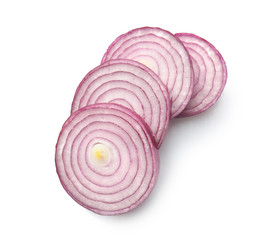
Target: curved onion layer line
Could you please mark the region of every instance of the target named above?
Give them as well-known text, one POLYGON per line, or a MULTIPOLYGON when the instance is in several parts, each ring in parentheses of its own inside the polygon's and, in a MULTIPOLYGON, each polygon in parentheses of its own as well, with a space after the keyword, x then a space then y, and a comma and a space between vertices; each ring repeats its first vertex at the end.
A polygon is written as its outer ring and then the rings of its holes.
MULTIPOLYGON (((97 140, 91 140, 86 144, 85 144, 86 138, 90 139, 90 137, 88 135, 92 134, 97 131, 99 132, 101 131, 97 129, 90 132, 85 137, 82 141, 81 144, 83 145, 84 143, 85 147, 85 149, 80 149, 81 146, 79 147, 78 152, 78 156, 80 155, 79 153, 83 151, 85 152, 85 166, 87 166, 91 171, 95 172, 95 174, 103 176, 111 176, 115 173, 113 172, 117 172, 121 165, 121 160, 115 165, 114 170, 113 169, 109 172, 102 173, 93 168, 93 167, 89 161, 89 149, 87 149, 98 142, 98 141, 103 142, 107 142, 112 145, 114 150, 113 153, 113 155, 115 151, 115 156, 118 155, 118 158, 121 159, 121 157, 119 150, 115 144, 107 138, 102 137, 98 137, 97 140)), ((102 134, 103 135, 104 134, 106 136, 108 134, 116 136, 116 135, 109 131, 105 130, 102 134)))
MULTIPOLYGON (((117 191, 112 191, 111 193, 107 193, 101 192, 93 191, 93 189, 89 189, 89 188, 87 189, 97 194, 106 195, 110 195, 114 194, 113 195, 122 191, 126 189, 133 183, 134 179, 137 175, 137 172, 136 172, 133 179, 132 178, 132 182, 128 183, 130 184, 124 188, 117 191)), ((100 187, 106 188, 104 187, 109 188, 113 187, 118 184, 121 184, 122 182, 124 179, 122 179, 122 181, 121 181, 116 184, 105 186, 107 185, 103 185, 100 187)), ((100 201, 106 203, 115 203, 125 199, 125 198, 121 199, 118 199, 120 200, 110 202, 106 201, 96 200, 98 201, 100 201)), ((139 168, 139 161, 138 163, 137 168, 138 170, 139 168)), ((94 200, 96 199, 94 199, 88 197, 89 199, 94 200)), ((133 195, 132 193, 131 195, 133 195)), ((113 197, 114 199, 114 196, 113 197)))
POLYGON ((151 56, 144 54, 146 55, 140 55, 135 54, 132 58, 129 54, 129 58, 134 61, 140 62, 144 60, 147 62, 149 61, 149 62, 153 63, 153 69, 155 69, 154 73, 155 71, 157 75, 160 75, 160 69, 158 64, 156 60, 157 59, 155 59, 151 56), (146 60, 149 59, 151 60, 146 60))
MULTIPOLYGON (((177 71, 174 59, 170 52, 160 44, 153 41, 149 42, 150 41, 144 41, 142 40, 146 37, 157 37, 156 35, 152 34, 148 34, 141 36, 132 38, 127 40, 112 54, 111 58, 121 58, 132 59, 136 60, 135 58, 128 56, 138 51, 140 52, 144 50, 148 56, 151 50, 151 52, 155 52, 160 55, 156 58, 160 60, 160 57, 164 59, 166 67, 161 65, 161 68, 167 70, 165 74, 164 75, 160 74, 160 78, 165 80, 163 82, 165 83, 168 88, 168 89, 171 94, 171 90, 174 85, 176 81, 177 71), (131 45, 128 45, 129 42, 133 42, 136 38, 138 42, 137 42, 131 45), (119 48, 123 48, 123 52, 117 55, 115 54, 121 49, 119 48), (170 78, 173 80, 169 82, 170 75, 174 76, 170 78), (159 47, 159 51, 155 51, 155 50, 158 46, 159 47), (134 48, 134 51, 129 49, 134 48), (173 73, 175 74, 169 74, 171 73, 169 72, 173 73), (167 65, 170 63, 170 66, 167 65), (162 53, 163 50, 163 54, 159 54, 162 53), (147 47, 144 46, 147 45, 147 47), (163 56, 165 55, 166 57, 163 56)), ((159 41, 163 40, 168 44, 170 45, 170 42, 163 38, 159 37, 159 41)), ((178 87, 179 91, 180 92, 181 87, 178 87)), ((177 52, 175 53, 179 55, 177 52)), ((178 96, 178 94, 175 95, 178 96)), ((172 47, 171 50, 173 49, 172 47)))
POLYGON ((124 63, 133 65, 145 71, 153 78, 154 78, 157 83, 158 83, 160 90, 163 94, 166 100, 166 102, 169 101, 169 94, 165 85, 155 72, 143 64, 131 59, 112 59, 104 62, 100 65, 101 67, 105 66, 109 66, 115 64, 115 63, 119 63, 123 64, 124 63))
POLYGON ((225 62, 223 58, 216 48, 210 43, 204 39, 193 34, 185 33, 178 33, 174 35, 176 35, 181 41, 193 58, 193 65, 196 61, 199 68, 199 75, 195 77, 199 78, 199 76, 205 75, 205 80, 202 88, 197 85, 201 83, 200 79, 195 79, 195 83, 198 84, 194 86, 195 92, 192 96, 187 106, 182 113, 176 117, 181 117, 192 116, 200 113, 205 111, 215 104, 221 95, 226 83, 227 77, 227 70, 225 62), (204 65, 195 59, 196 55, 202 57, 200 58, 204 61, 204 65))
POLYGON ((123 98, 116 98, 116 99, 109 101, 109 103, 113 103, 121 105, 126 107, 132 110, 133 111, 134 111, 133 107, 123 98))
MULTIPOLYGON (((113 187, 113 188, 119 184, 120 188, 123 184, 122 183, 126 178, 127 176, 131 171, 129 164, 129 162, 126 162, 127 166, 126 171, 121 175, 122 179, 119 178, 118 180, 112 178, 113 176, 109 178, 107 178, 100 176, 99 179, 104 185, 100 185, 100 183, 95 183, 95 178, 97 178, 97 175, 92 175, 92 172, 89 172, 90 176, 91 179, 88 179, 87 184, 87 185, 78 178, 78 173, 80 177, 84 176, 84 180, 89 177, 82 174, 81 175, 81 171, 77 172, 75 170, 79 170, 76 164, 74 168, 73 164, 75 163, 72 159, 72 154, 74 151, 74 142, 78 136, 79 135, 77 135, 72 144, 71 148, 72 148, 70 161, 71 165, 68 168, 73 170, 74 174, 79 182, 86 188, 90 191, 92 191, 93 190, 89 188, 89 184, 91 188, 95 184, 96 185, 100 187, 104 187, 106 188, 113 187), (94 180, 93 182, 91 181, 94 180)), ((133 155, 133 151, 137 156, 137 149, 134 143, 128 133, 124 131, 124 129, 113 123, 109 123, 109 124, 112 130, 115 127, 119 128, 125 133, 123 134, 127 137, 126 141, 128 142, 127 147, 132 147, 132 152, 130 148, 128 152, 129 153, 130 153, 129 157, 127 158, 122 158, 122 160, 134 158, 130 155, 133 155)), ((130 178, 131 183, 125 183, 129 185, 130 185, 137 174, 137 169, 139 169, 139 161, 137 161, 137 166, 134 165, 134 169, 132 170, 133 176, 133 178, 130 178)), ((98 114, 97 117, 99 119, 103 117, 102 115, 98 114)), ((77 165, 79 162, 77 156, 76 163, 77 165)), ((101 122, 101 125, 105 124, 107 122, 101 122)), ((114 120, 115 115, 112 115, 112 118, 114 120)), ((89 119, 85 119, 90 122, 91 120, 89 119)), ((117 174, 114 176, 116 177, 119 175, 117 174)), ((120 191, 124 190, 125 189, 120 189, 120 191)), ((110 117, 111 117, 111 115, 106 115, 110 117)), ((70 132, 68 136, 69 138, 70 136, 70 132)), ((112 193, 115 194, 114 190, 112 193)))
MULTIPOLYGON (((145 110, 143 104, 144 103, 145 104, 150 102, 150 100, 145 91, 139 86, 131 82, 126 81, 122 80, 112 80, 99 85, 93 89, 93 94, 88 94, 90 95, 85 105, 90 105, 90 104, 106 102, 108 102, 104 100, 109 97, 108 103, 109 102, 115 101, 120 98, 123 93, 123 96, 130 95, 129 97, 124 99, 127 104, 125 107, 130 106, 131 106, 132 111, 134 109, 130 102, 127 101, 127 99, 131 99, 133 98, 137 99, 136 103, 139 103, 140 107, 140 111, 137 111, 137 107, 135 112, 139 114, 148 124, 150 126, 152 126, 152 111, 153 113, 152 105, 149 105, 147 109, 149 109, 150 113, 146 117, 145 112, 145 110), (114 94, 111 93, 117 90, 122 90, 117 92, 119 96, 115 98, 114 99, 114 94), (141 97, 137 96, 138 95, 134 94, 138 92, 142 95, 141 97), (106 94, 106 98, 102 101, 101 100, 106 94), (105 88, 109 89, 105 92, 104 90, 105 88), (148 101, 142 101, 146 99, 148 101)), ((92 82, 95 82, 99 79, 97 78, 92 82)), ((153 132, 157 131, 153 128, 153 132)), ((91 84, 88 86, 91 87, 91 84)), ((151 88, 150 84, 149 87, 151 88)))
MULTIPOLYGON (((155 42, 157 36, 153 34, 147 34, 138 37, 134 37, 126 41, 120 46, 125 50, 117 56, 115 56, 116 51, 111 57, 114 58, 124 58, 137 60, 136 59, 137 52, 143 52, 149 56, 150 53, 154 52, 155 55, 157 52, 160 56, 156 57, 159 61, 161 56, 165 61, 167 69, 167 76, 163 76, 160 73, 160 78, 164 80, 169 92, 172 96, 172 102, 178 97, 183 85, 183 81, 178 78, 182 76, 177 72, 183 73, 183 63, 177 67, 176 58, 180 59, 182 62, 181 55, 171 45, 171 43, 164 38, 160 37, 158 38, 158 42, 155 42), (131 42, 136 39, 136 43, 129 45, 128 42, 131 42), (170 46, 170 51, 163 46, 165 45, 170 46), (148 38, 152 41, 143 40, 148 38), (176 83, 178 85, 175 87, 174 87, 176 83), (176 92, 172 93, 172 91, 173 90, 176 92)), ((158 73, 156 69, 152 68, 156 73, 158 73)), ((163 70, 165 66, 160 66, 163 70)))
MULTIPOLYGON (((89 187, 92 187, 92 183, 94 185, 100 186, 98 187, 105 187, 105 190, 107 190, 107 188, 113 187, 117 185, 118 184, 122 185, 121 184, 123 180, 124 180, 126 175, 129 171, 129 165, 126 169, 126 173, 123 174, 123 178, 120 180, 119 178, 119 181, 115 183, 114 184, 114 180, 109 178, 104 178, 101 176, 99 176, 99 180, 105 181, 103 180, 105 179, 109 180, 110 184, 108 185, 101 185, 97 184, 90 179, 89 178, 88 185, 90 184, 91 186, 89 187), (92 182, 89 182, 90 181, 92 182)), ((87 189, 92 191, 93 190, 88 187, 90 186, 86 187, 87 189)), ((74 168, 72 165, 70 167, 74 170, 74 168)), ((71 157, 71 164, 72 164, 72 155, 71 157)), ((90 177, 93 179, 93 175, 90 177)), ((137 173, 134 173, 134 177, 136 174, 137 173)), ((94 177, 95 178, 98 176, 96 175, 94 177)), ((75 175, 77 175, 76 173, 75 171, 75 175)), ((97 191, 94 192, 98 193, 97 191)), ((133 142, 129 143, 132 144, 132 143, 133 142)), ((127 152, 130 153, 130 151, 127 152)), ((130 158, 130 156, 127 157, 130 158)), ((81 180, 79 179, 78 179, 79 181, 81 180)), ((111 192, 114 193, 114 192, 115 191, 111 192)), ((90 174, 91 176, 91 171, 90 174)), ((98 188, 100 189, 102 188, 98 188)), ((137 152, 136 153, 137 155, 137 152)))
POLYGON ((187 104, 191 96, 193 83, 193 72, 190 58, 187 51, 179 39, 169 32, 159 28, 144 27, 142 28, 134 29, 120 36, 109 46, 102 60, 102 63, 111 59, 120 59, 118 58, 130 59, 138 61, 155 71, 168 89, 172 103, 171 110, 171 116, 174 117, 181 113, 187 104), (150 56, 157 64, 161 72, 157 72, 157 68, 153 66, 154 64, 147 63, 150 56), (141 58, 142 55, 149 56, 145 58, 141 58))
POLYGON ((127 212, 135 208, 147 198, 155 184, 159 168, 159 161, 158 152, 152 142, 152 137, 146 124, 137 114, 126 108, 116 104, 107 104, 103 103, 85 107, 73 113, 65 123, 61 131, 56 148, 56 168, 61 182, 64 188, 73 199, 83 206, 99 214, 108 215, 114 215, 127 212), (91 147, 96 143, 100 143, 108 146, 112 155, 109 162, 104 165, 87 163, 92 159, 89 159, 91 147), (121 168, 122 173, 128 175, 128 172, 132 171, 129 177, 123 178, 120 177, 115 181, 117 175, 121 168), (94 185, 97 178, 101 185, 101 186, 94 185), (110 175, 104 175, 107 171, 110 175), (114 154, 117 150, 118 154, 114 154))
MULTIPOLYGON (((102 76, 97 78, 88 85, 80 101, 79 109, 80 107, 96 103, 98 102, 97 99, 99 98, 97 98, 92 101, 91 98, 94 97, 95 97, 96 93, 99 88, 102 88, 112 80, 112 84, 114 82, 113 86, 114 85, 119 81, 122 83, 127 81, 118 80, 113 80, 111 79, 115 79, 115 77, 116 73, 120 73, 122 72, 116 72, 109 74, 111 76, 109 76, 106 74, 102 76), (92 91, 93 95, 88 92, 88 89, 90 89, 92 84, 97 84, 98 79, 103 81, 98 83, 98 87, 93 90, 92 91), (84 104, 82 101, 84 97, 85 95, 87 99, 88 97, 88 100, 84 101, 84 104), (107 78, 110 77, 110 79, 107 78), (80 105, 81 104, 82 102, 82 105, 80 105)), ((135 112, 139 114, 143 117, 144 117, 144 112, 136 108, 136 110, 135 112)), ((150 113, 147 117, 151 117, 150 118, 149 122, 147 121, 150 126, 151 126, 152 116, 150 113)), ((136 98, 141 105, 141 109, 143 110, 143 106, 141 102, 137 96, 136 98)), ((131 84, 136 87, 139 88, 139 86, 132 84, 134 83, 129 82, 129 84, 131 84)), ((129 73, 125 73, 125 74, 127 78, 129 73)), ((108 94, 111 98, 112 100, 112 95, 108 94)), ((136 96, 135 93, 133 93, 134 97, 136 96)), ((143 92, 145 95, 145 92, 140 88, 143 92)), ((110 91, 110 88, 108 88, 108 91, 110 91)), ((132 100, 134 99, 132 98, 131 98, 132 100)), ((130 103, 128 102, 127 102, 128 104, 130 103)), ((130 108, 133 109, 133 108, 134 107, 130 108)), ((150 110, 152 110, 151 107, 150 110)))
MULTIPOLYGON (((164 84, 166 85, 170 94, 171 94, 172 90, 172 86, 175 82, 176 74, 176 67, 175 62, 170 52, 160 44, 154 42, 150 42, 146 41, 147 42, 139 42, 129 46, 120 45, 123 49, 125 47, 124 51, 117 56, 112 55, 111 57, 120 59, 129 59, 136 60, 135 55, 136 54, 147 54, 152 57, 155 61, 155 62, 159 62, 158 67, 163 70, 159 73, 160 80, 161 79, 162 79, 164 84), (162 62, 159 61, 162 59, 162 62)), ((158 73, 156 69, 155 69, 151 66, 147 65, 143 60, 140 60, 142 63, 152 69, 156 74, 158 73)))
MULTIPOLYGON (((98 103, 103 103, 100 101, 98 101, 99 96, 97 95, 97 91, 102 88, 104 88, 107 84, 111 85, 105 93, 107 92, 109 97, 115 97, 109 93, 112 89, 110 88, 113 87, 119 82, 119 86, 123 86, 123 83, 127 83, 129 82, 125 81, 116 79, 116 73, 127 75, 126 76, 127 79, 129 75, 133 75, 127 72, 115 72, 110 74, 106 74, 98 78, 97 78, 88 85, 80 101, 80 105, 79 108, 83 107, 84 106, 93 104, 98 103), (85 96, 89 99, 83 102, 82 100, 85 96), (93 84, 97 84, 95 88, 94 89, 91 85, 93 84), (100 81, 102 82, 97 83, 99 79, 104 81, 100 81), (93 89, 89 91, 87 90, 91 88, 93 89)), ((139 89, 144 93, 143 97, 145 96, 145 92, 140 87, 136 85, 131 82, 130 81, 129 84, 133 86, 132 87, 133 92, 130 93, 134 96, 129 97, 131 98, 127 98, 126 99, 127 95, 125 92, 121 92, 121 95, 124 96, 127 103, 130 104, 130 102, 134 103, 134 99, 136 99, 140 107, 138 107, 136 102, 136 107, 131 106, 133 107, 131 108, 136 110, 134 111, 139 114, 147 122, 149 126, 152 126, 152 131, 154 127, 154 126, 151 125, 152 119, 152 114, 150 114, 146 115, 148 116, 146 117, 150 119, 145 119, 145 114, 143 108, 142 99, 137 96, 136 95, 134 90, 139 89), (127 101, 127 99, 131 99, 131 102, 127 101)), ((118 90, 122 90, 123 88, 116 86, 118 90)), ((150 104, 150 113, 151 113, 152 109, 152 107, 150 104)), ((110 102, 110 100, 108 101, 102 101, 105 102, 110 102)), ((152 87, 146 83, 150 88, 152 87)), ((117 101, 117 98, 113 99, 117 101)), ((149 100, 147 96, 146 99, 148 99, 149 100)), ((122 80, 122 75, 121 78, 122 80)))
MULTIPOLYGON (((189 43, 189 48, 191 51, 191 46, 196 47, 194 48, 199 49, 198 52, 201 52, 201 55, 204 60, 204 66, 200 65, 203 67, 205 66, 207 70, 205 75, 204 82, 203 86, 201 87, 200 91, 195 92, 195 95, 198 95, 193 97, 193 101, 190 101, 190 104, 188 104, 185 110, 188 110, 196 108, 204 102, 206 98, 206 94, 207 96, 212 92, 215 82, 216 74, 216 70, 215 65, 213 60, 209 57, 208 52, 199 45, 194 43, 189 43), (207 68, 206 66, 208 66, 208 70, 207 68)), ((188 53, 193 54, 193 50, 188 53)), ((197 90, 197 86, 194 86, 194 90, 196 88, 197 90)))
MULTIPOLYGON (((98 101, 97 93, 96 93, 98 89, 104 88, 107 84, 111 85, 105 93, 107 93, 106 95, 110 97, 112 100, 113 95, 107 92, 111 91, 111 86, 113 89, 118 82, 120 86, 117 86, 117 89, 121 89, 122 83, 126 83, 128 82, 126 80, 117 80, 116 75, 118 73, 123 73, 121 72, 112 72, 109 76, 106 74, 102 76, 97 78, 88 85, 84 94, 80 101, 81 106, 80 104, 79 108, 88 105, 96 103, 107 102, 111 102, 109 101, 98 101), (97 87, 90 93, 89 94, 88 89, 92 88, 93 90, 92 84, 97 84, 98 79, 99 80, 103 80, 102 82, 98 83, 98 87, 97 87), (82 101, 84 96, 88 96, 89 98, 88 100, 84 101, 84 104, 82 101), (105 77, 105 79, 99 79, 103 77, 105 77), (91 98, 94 97, 92 101, 91 98), (97 98, 95 98, 96 95, 97 98)), ((148 125, 152 127, 153 132, 156 132, 159 127, 160 123, 161 122, 158 122, 158 126, 156 127, 155 128, 153 124, 152 126, 152 106, 150 105, 149 107, 150 113, 145 116, 145 110, 144 112, 142 101, 145 103, 143 104, 147 104, 150 103, 150 100, 141 86, 139 86, 131 82, 129 82, 128 83, 132 85, 133 95, 138 101, 141 107, 137 109, 137 107, 135 108, 135 112, 145 119, 148 124, 148 125), (143 95, 141 99, 137 96, 134 94, 138 92, 134 90, 140 90, 143 94, 143 95), (143 101, 143 100, 147 100, 149 101, 143 101)), ((143 79, 138 77, 137 76, 127 72, 123 72, 127 80, 128 79, 132 76, 134 76, 138 78, 142 82, 143 79)), ((142 84, 146 84, 148 88, 150 88, 154 93, 154 95, 157 99, 157 101, 159 101, 153 89, 146 81, 142 84)), ((126 96, 126 94, 120 93, 124 96, 126 96)), ((133 100, 134 99, 130 97, 129 99, 133 100)), ((133 110, 134 109, 131 105, 131 109, 133 110)), ((129 102, 126 103, 130 104, 129 102)), ((127 99, 124 100, 127 101, 127 99)), ((118 98, 114 99, 115 100, 118 98)))
MULTIPOLYGON (((170 117, 170 113, 171 103, 169 98, 169 94, 166 87, 157 74, 156 74, 150 69, 143 64, 140 63, 136 61, 124 59, 117 59, 113 60, 110 60, 103 63, 99 66, 105 67, 103 66, 110 66, 114 64, 122 63, 129 64, 133 65, 147 72, 155 81, 156 82, 151 82, 151 84, 146 83, 152 90, 154 92, 154 96, 158 98, 158 102, 163 106, 160 110, 162 114, 161 118, 162 120, 164 116, 165 128, 164 130, 163 126, 162 121, 159 121, 157 129, 159 129, 160 135, 160 140, 157 144, 158 148, 159 148, 162 142, 166 132, 170 117), (155 85, 154 89, 151 85, 155 85), (159 93, 163 95, 164 96, 159 95, 159 93), (165 99, 165 104, 164 102, 165 99)), ((158 132, 157 134, 156 139, 158 139, 158 132)), ((154 105, 154 108, 156 108, 156 105, 154 105)))
POLYGON ((197 53, 197 52, 190 48, 185 47, 188 51, 189 49, 189 54, 190 54, 193 66, 194 72, 194 85, 192 94, 191 99, 195 97, 200 91, 202 91, 206 82, 206 65, 202 56, 197 53))
POLYGON ((81 82, 76 91, 72 106, 72 113, 80 108, 97 103, 117 103, 129 108, 141 116, 149 126, 155 139, 158 148, 160 147, 166 132, 170 117, 170 101, 168 92, 165 86, 156 74, 142 64, 131 60, 116 59, 114 60, 108 61, 89 72, 81 82))
POLYGON ((127 55, 129 56, 125 56, 124 59, 128 59, 142 63, 144 65, 149 68, 155 73, 159 76, 160 79, 162 79, 162 83, 167 87, 168 91, 172 90, 168 88, 169 74, 169 66, 167 60, 166 62, 166 57, 163 56, 160 52, 155 50, 155 49, 150 48, 146 48, 142 50, 140 49, 133 50, 132 52, 127 55), (151 55, 149 55, 149 52, 151 52, 151 55), (143 58, 141 57, 144 56, 143 58))
MULTIPOLYGON (((95 182, 96 179, 98 174, 94 174, 94 173, 89 171, 89 175, 92 175, 86 177, 85 174, 81 174, 82 170, 80 168, 80 174, 87 178, 90 185, 90 181, 94 180, 93 184, 94 184, 100 187, 104 187, 103 186, 107 188, 117 186, 115 185, 120 184, 122 187, 122 183, 130 172, 130 167, 131 166, 127 165, 128 166, 123 173, 121 177, 122 179, 112 179, 113 175, 108 176, 104 176, 100 173, 99 182, 101 182, 101 184, 95 182), (106 181, 106 185, 101 185, 105 183, 106 181)), ((116 143, 122 148, 123 146, 127 147, 129 156, 128 158, 131 158, 131 153, 134 152, 137 154, 137 150, 130 136, 127 136, 127 141, 129 142, 123 141, 123 143, 121 142, 116 143), (132 146, 132 152, 129 148, 129 146, 132 146)), ((114 127, 120 128, 121 131, 125 132, 126 135, 128 135, 121 127, 115 124, 111 123, 109 123, 109 124, 111 128, 116 128, 114 127)), ((80 163, 78 162, 79 157, 78 154, 75 158, 78 165, 80 163)), ((74 149, 74 142, 72 144, 72 153, 75 152, 74 149)), ((105 124, 107 122, 101 122, 101 125, 105 124)), ((77 169, 72 166, 71 165, 72 170, 77 169)), ((78 134, 74 140, 74 141, 77 139, 79 135, 78 134)), ((98 115, 99 119, 100 118, 104 116, 98 115)), ((133 172, 135 178, 136 172, 137 171, 133 172)), ((71 163, 73 162, 72 158, 72 154, 71 157, 71 163)), ((139 162, 136 163, 138 164, 137 168, 139 168, 139 162)), ((75 172, 75 176, 77 176, 77 172, 75 172)), ((115 178, 118 178, 118 173, 115 178)), ((82 131, 86 131, 84 128, 82 131)), ((122 160, 126 160, 123 157, 122 160)), ((77 179, 80 181, 81 183, 81 179, 77 179)), ((117 174, 119 170, 121 169, 118 169, 117 174)), ((125 163, 129 164, 129 162, 125 163)), ((93 190, 91 189, 87 188, 90 190, 93 190)), ((79 147, 78 144, 77 147, 79 147)), ((125 164, 120 164, 123 165, 125 164)))

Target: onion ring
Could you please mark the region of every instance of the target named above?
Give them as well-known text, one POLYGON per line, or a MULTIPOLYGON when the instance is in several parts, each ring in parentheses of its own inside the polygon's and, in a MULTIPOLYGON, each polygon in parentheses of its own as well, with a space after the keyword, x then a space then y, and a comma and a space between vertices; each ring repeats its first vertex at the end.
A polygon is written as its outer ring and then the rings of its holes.
POLYGON ((77 88, 73 102, 71 111, 72 113, 80 108, 97 103, 116 103, 124 106, 134 111, 143 118, 150 128, 155 139, 157 147, 160 147, 166 132, 170 117, 170 102, 169 95, 165 86, 156 74, 142 64, 131 60, 117 59, 108 61, 97 67, 88 73, 77 88))
POLYGON ((108 48, 102 60, 102 63, 111 59, 131 59, 142 63, 154 71, 160 78, 167 87, 169 92, 172 104, 171 107, 171 117, 175 117, 183 111, 191 96, 193 84, 193 73, 189 54, 179 39, 169 32, 159 28, 144 27, 142 28, 134 29, 118 37, 108 48))
POLYGON ((227 77, 227 70, 225 62, 223 58, 217 49, 210 43, 204 39, 200 37, 193 34, 187 33, 179 33, 175 34, 181 41, 188 51, 191 57, 194 70, 194 84, 192 96, 189 102, 183 112, 176 117, 183 117, 192 116, 198 114, 207 110, 214 105, 221 95, 226 83, 227 77))
POLYGON ((101 103, 88 106, 80 109, 72 114, 64 124, 60 133, 56 147, 56 169, 61 182, 64 188, 71 197, 82 206, 96 213, 103 215, 116 215, 125 213, 137 207, 148 197, 154 186, 159 172, 159 157, 158 152, 152 141, 152 137, 146 124, 136 113, 118 104, 106 103, 101 103))

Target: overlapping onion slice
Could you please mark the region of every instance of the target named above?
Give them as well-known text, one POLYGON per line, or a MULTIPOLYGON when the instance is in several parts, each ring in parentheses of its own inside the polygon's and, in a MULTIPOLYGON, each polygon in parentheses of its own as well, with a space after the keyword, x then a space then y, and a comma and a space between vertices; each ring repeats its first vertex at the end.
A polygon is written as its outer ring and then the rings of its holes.
POLYGON ((192 92, 193 80, 193 73, 190 60, 188 53, 179 39, 169 32, 158 28, 145 27, 141 28, 135 29, 124 34, 117 38, 109 47, 102 60, 102 63, 111 59, 131 59, 142 63, 154 71, 160 78, 167 87, 169 92, 172 103, 171 110, 171 116, 174 117, 181 113, 189 101, 192 92))
POLYGON ((65 123, 61 131, 56 147, 56 166, 58 175, 63 186, 70 196, 77 202, 83 206, 99 214, 106 215, 115 215, 127 212, 135 208, 147 198, 155 184, 159 168, 159 159, 158 152, 152 142, 151 135, 148 130, 147 126, 141 118, 132 111, 122 106, 115 104, 107 104, 104 103, 87 106, 73 113, 65 123))
POLYGON ((108 61, 99 66, 88 73, 80 84, 76 92, 72 105, 72 112, 89 105, 97 103, 116 103, 124 106, 134 111, 143 118, 150 128, 155 139, 158 148, 159 148, 165 135, 166 130, 170 119, 170 101, 168 92, 165 86, 156 74, 142 64, 135 61, 129 60, 117 59, 108 61))
POLYGON ((178 33, 174 34, 179 38, 190 54, 194 71, 194 84, 192 96, 189 102, 183 112, 178 115, 178 117, 183 117, 195 115, 205 111, 215 104, 222 92, 226 83, 227 75, 227 71, 225 62, 221 55, 215 47, 210 43, 204 39, 193 34, 185 33, 178 33))

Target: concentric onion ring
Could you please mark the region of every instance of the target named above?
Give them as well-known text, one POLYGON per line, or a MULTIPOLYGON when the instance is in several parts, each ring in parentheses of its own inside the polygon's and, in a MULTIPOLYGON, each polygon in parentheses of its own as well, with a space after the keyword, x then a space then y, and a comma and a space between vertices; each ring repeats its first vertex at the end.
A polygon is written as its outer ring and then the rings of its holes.
POLYGON ((141 118, 132 111, 122 106, 115 104, 103 104, 105 103, 87 106, 73 113, 65 123, 61 131, 56 147, 56 168, 61 182, 64 188, 73 199, 81 205, 92 211, 102 215, 115 215, 127 212, 135 208, 139 205, 147 198, 154 186, 157 178, 159 167, 159 159, 158 152, 152 142, 151 135, 147 126, 141 118))
POLYGON ((185 33, 179 33, 174 34, 179 38, 186 48, 190 54, 194 70, 194 84, 192 96, 188 104, 182 113, 179 114, 178 117, 183 117, 195 115, 205 111, 215 104, 222 92, 225 86, 227 78, 227 71, 225 62, 221 55, 215 47, 210 43, 204 39, 193 34, 185 33))
POLYGON ((88 73, 80 84, 76 92, 72 105, 72 113, 80 108, 97 103, 116 103, 131 109, 141 116, 149 126, 156 141, 157 147, 159 148, 165 135, 170 117, 170 104, 169 95, 165 86, 156 74, 142 64, 135 61, 129 60, 118 59, 108 61, 99 66, 88 73))
POLYGON ((124 34, 117 38, 109 47, 102 60, 102 63, 111 59, 131 59, 142 63, 153 70, 160 78, 167 87, 169 92, 172 103, 171 110, 171 116, 174 117, 183 111, 189 100, 192 92, 193 80, 193 73, 190 60, 188 53, 179 39, 169 32, 159 28, 143 27, 144 28, 135 29, 124 34))

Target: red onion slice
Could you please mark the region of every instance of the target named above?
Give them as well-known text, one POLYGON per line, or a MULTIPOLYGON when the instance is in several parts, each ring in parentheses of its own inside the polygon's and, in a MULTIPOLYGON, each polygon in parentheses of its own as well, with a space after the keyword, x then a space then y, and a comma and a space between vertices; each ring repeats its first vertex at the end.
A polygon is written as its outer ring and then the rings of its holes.
POLYGON ((89 72, 81 82, 76 92, 72 105, 72 113, 80 108, 97 103, 116 103, 124 106, 134 111, 143 118, 150 128, 155 139, 158 148, 160 147, 168 125, 170 117, 170 104, 169 95, 165 86, 156 74, 142 64, 135 61, 129 60, 118 59, 108 61, 89 72))
POLYGON ((179 38, 186 48, 190 54, 194 70, 194 84, 192 96, 189 102, 183 112, 176 117, 181 117, 192 116, 200 113, 205 111, 215 104, 215 103, 221 95, 226 83, 227 77, 227 71, 225 62, 221 55, 215 47, 210 43, 204 39, 193 34, 185 33, 179 33, 174 34, 179 38))
POLYGON ((102 63, 111 59, 131 59, 142 63, 154 71, 160 78, 167 87, 169 92, 172 103, 171 110, 171 116, 174 117, 183 111, 191 96, 193 83, 193 73, 190 60, 188 53, 179 39, 169 32, 159 28, 143 27, 128 32, 118 37, 109 47, 102 60, 102 63))
POLYGON ((141 118, 134 112, 122 106, 115 104, 103 104, 105 103, 87 106, 73 113, 65 123, 61 131, 56 147, 56 166, 58 175, 64 188, 73 199, 85 208, 102 215, 115 215, 127 212, 135 208, 139 205, 148 197, 154 186, 157 178, 159 167, 159 159, 158 152, 152 142, 151 135, 147 126, 141 118))

